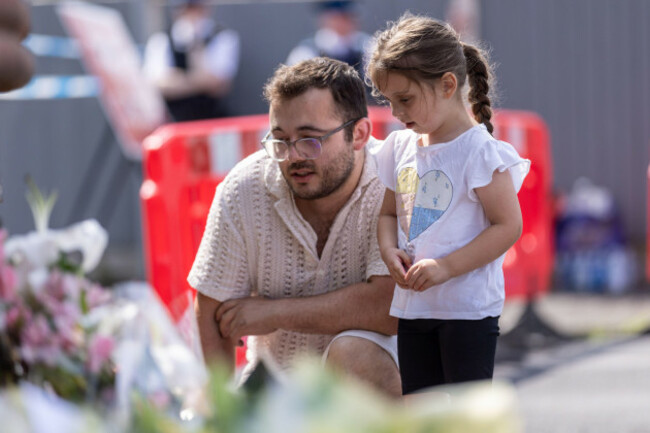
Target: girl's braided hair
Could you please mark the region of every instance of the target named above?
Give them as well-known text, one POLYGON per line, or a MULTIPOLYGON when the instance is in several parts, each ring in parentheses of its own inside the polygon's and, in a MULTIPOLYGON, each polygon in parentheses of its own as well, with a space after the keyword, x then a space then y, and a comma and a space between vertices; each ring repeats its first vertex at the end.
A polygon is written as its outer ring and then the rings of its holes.
POLYGON ((368 60, 366 70, 367 84, 371 86, 375 97, 381 96, 376 83, 385 78, 387 72, 397 72, 416 82, 436 80, 449 71, 456 76, 459 89, 469 80, 469 92, 468 97, 474 117, 479 122, 485 124, 489 132, 493 132, 491 100, 488 95, 493 78, 490 65, 484 52, 474 45, 461 42, 459 35, 450 25, 428 17, 414 15, 407 13, 396 22, 390 23, 387 29, 379 32, 375 36, 375 47, 372 55, 368 60))

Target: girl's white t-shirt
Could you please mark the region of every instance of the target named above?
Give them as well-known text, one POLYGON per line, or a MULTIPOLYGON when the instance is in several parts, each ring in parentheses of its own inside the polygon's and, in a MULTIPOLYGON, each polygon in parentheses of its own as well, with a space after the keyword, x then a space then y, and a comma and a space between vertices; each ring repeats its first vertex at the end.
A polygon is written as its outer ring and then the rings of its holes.
MULTIPOLYGON (((493 138, 481 123, 451 141, 423 147, 417 144, 421 136, 410 130, 393 131, 383 142, 373 139, 369 146, 370 152, 377 161, 379 177, 386 187, 395 192, 397 206, 399 247, 408 253, 414 263, 422 259, 443 257, 467 244, 490 225, 474 189, 488 185, 495 170, 510 172, 515 190, 519 191, 530 166, 530 160, 521 158, 510 144, 493 138)), ((501 314, 505 297, 502 254, 497 260, 470 272, 420 292, 403 289, 396 285, 390 312, 392 316, 408 319, 428 318, 476 320, 501 314)))

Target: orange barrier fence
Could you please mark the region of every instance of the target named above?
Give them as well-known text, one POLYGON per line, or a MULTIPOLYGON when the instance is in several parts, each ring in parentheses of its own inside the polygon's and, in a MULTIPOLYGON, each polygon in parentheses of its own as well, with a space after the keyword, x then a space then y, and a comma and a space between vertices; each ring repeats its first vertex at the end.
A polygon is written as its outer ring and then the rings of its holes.
MULTIPOLYGON (((179 319, 189 306, 188 292, 190 288, 186 280, 200 242, 215 188, 233 166, 243 158, 261 148, 259 143, 268 129, 268 115, 251 116, 172 124, 161 127, 144 141, 144 181, 140 190, 143 214, 144 244, 147 278, 175 318, 179 319)), ((552 174, 549 137, 546 126, 539 116, 529 112, 502 110, 494 117, 495 137, 510 142, 522 156, 532 159, 532 166, 519 194, 524 220, 524 232, 515 246, 508 251, 504 264, 507 296, 539 296, 548 290, 553 262, 551 187, 552 174)), ((373 136, 383 138, 391 131, 403 126, 392 117, 389 109, 382 107, 370 107, 370 118, 373 124, 373 136)))

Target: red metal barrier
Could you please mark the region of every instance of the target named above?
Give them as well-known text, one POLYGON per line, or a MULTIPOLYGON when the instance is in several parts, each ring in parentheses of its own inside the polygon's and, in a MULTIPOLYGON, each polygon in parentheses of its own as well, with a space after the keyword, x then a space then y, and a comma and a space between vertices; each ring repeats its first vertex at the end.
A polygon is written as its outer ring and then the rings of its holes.
POLYGON ((506 254, 504 265, 504 273, 507 298, 522 297, 530 298, 539 296, 549 291, 553 269, 554 255, 552 176, 552 165, 549 135, 546 125, 539 116, 531 112, 501 110, 496 113, 493 123, 495 127, 494 136, 512 144, 520 155, 531 160, 531 168, 518 195, 523 217, 523 233, 519 240, 506 254))
POLYGON ((140 191, 143 217, 144 245, 147 277, 175 319, 179 319, 188 306, 187 292, 190 288, 186 280, 203 233, 206 219, 216 186, 239 160, 259 149, 260 134, 268 127, 268 116, 263 115, 239 118, 170 124, 159 128, 144 141, 144 181, 140 191))
MULTIPOLYGON (((144 181, 140 192, 143 211, 144 245, 147 277, 175 318, 179 319, 188 306, 188 285, 186 279, 198 248, 215 188, 238 161, 260 148, 259 142, 268 129, 268 115, 251 116, 172 124, 161 127, 144 141, 144 181)), ((533 113, 514 111, 500 111, 495 117, 495 136, 513 144, 521 155, 532 160, 531 171, 524 183, 519 196, 524 218, 524 231, 522 237, 507 254, 504 266, 507 296, 540 295, 548 289, 553 262, 551 190, 552 175, 548 132, 543 121, 533 113)), ((402 127, 385 107, 371 107, 370 112, 374 137, 383 138, 391 131, 402 127)))

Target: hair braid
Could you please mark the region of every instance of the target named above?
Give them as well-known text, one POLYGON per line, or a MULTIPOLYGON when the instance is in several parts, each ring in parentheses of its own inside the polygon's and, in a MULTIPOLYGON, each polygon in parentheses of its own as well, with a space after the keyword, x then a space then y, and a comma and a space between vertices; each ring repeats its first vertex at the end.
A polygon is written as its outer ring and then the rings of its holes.
POLYGON ((466 60, 468 81, 470 86, 469 93, 469 101, 472 107, 472 111, 477 121, 486 125, 489 132, 492 133, 494 128, 490 120, 492 116, 491 102, 488 96, 491 76, 489 65, 483 55, 477 48, 470 44, 462 43, 463 51, 466 60))

